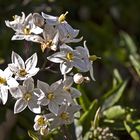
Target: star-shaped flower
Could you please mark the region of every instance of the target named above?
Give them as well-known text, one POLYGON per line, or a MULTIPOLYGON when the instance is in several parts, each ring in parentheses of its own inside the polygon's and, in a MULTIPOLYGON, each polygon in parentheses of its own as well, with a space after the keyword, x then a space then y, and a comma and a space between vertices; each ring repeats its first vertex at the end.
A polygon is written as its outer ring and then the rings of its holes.
POLYGON ((78 51, 74 50, 69 46, 65 44, 64 43, 61 47, 60 45, 60 52, 55 53, 48 57, 46 58, 49 60, 55 63, 60 63, 60 70, 63 75, 70 72, 71 71, 73 67, 75 67, 81 71, 83 71, 85 68, 85 64, 83 60, 82 61, 82 57, 78 51))
POLYGON ((22 112, 28 105, 28 107, 32 112, 39 114, 37 113, 41 113, 41 108, 39 104, 37 104, 38 99, 40 95, 38 94, 40 94, 40 90, 36 88, 34 88, 34 80, 31 78, 28 79, 24 81, 22 87, 21 85, 16 88, 11 88, 10 91, 12 96, 16 99, 17 99, 17 100, 14 107, 14 113, 18 113, 22 112))
POLYGON ((62 80, 60 80, 50 85, 50 86, 46 83, 38 80, 37 85, 38 88, 41 89, 42 93, 43 93, 41 97, 40 95, 39 101, 39 105, 40 104, 44 106, 48 105, 48 108, 52 113, 57 114, 59 109, 59 105, 60 105, 65 101, 71 102, 71 96, 68 94, 66 92, 63 88, 63 85, 62 80))
POLYGON ((39 70, 39 68, 36 68, 37 62, 37 54, 35 53, 25 61, 25 64, 23 60, 17 53, 13 52, 12 51, 12 55, 11 57, 12 63, 10 64, 8 64, 9 69, 12 71, 15 76, 15 79, 20 80, 24 80, 33 76, 36 75, 39 70))
POLYGON ((17 81, 12 77, 13 73, 10 73, 12 72, 8 69, 10 68, 6 68, 4 71, 0 69, 0 99, 1 99, 3 104, 5 104, 7 102, 8 96, 8 91, 10 88, 17 87, 19 85, 17 81))

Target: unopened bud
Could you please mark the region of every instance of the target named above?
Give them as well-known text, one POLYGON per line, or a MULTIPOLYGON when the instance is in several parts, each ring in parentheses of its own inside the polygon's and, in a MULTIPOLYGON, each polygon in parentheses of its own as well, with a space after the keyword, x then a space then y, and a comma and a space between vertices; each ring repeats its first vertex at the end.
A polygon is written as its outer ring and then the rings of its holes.
POLYGON ((33 16, 33 20, 34 24, 40 27, 42 27, 44 25, 44 21, 43 17, 39 14, 38 13, 34 13, 33 16))
POLYGON ((91 81, 89 77, 84 77, 84 81, 85 83, 89 83, 91 81))
POLYGON ((84 78, 82 74, 78 73, 74 75, 73 78, 74 82, 77 84, 82 84, 84 80, 84 78))
POLYGON ((45 136, 46 135, 47 135, 49 131, 48 128, 41 128, 40 130, 40 134, 45 136))

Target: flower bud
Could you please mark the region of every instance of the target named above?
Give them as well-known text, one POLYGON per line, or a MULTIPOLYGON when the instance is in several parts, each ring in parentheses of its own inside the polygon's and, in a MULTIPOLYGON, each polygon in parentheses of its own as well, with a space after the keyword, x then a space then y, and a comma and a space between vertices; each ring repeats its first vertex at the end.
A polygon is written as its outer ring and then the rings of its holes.
POLYGON ((84 78, 82 74, 78 73, 74 75, 73 78, 75 83, 78 84, 82 84, 84 80, 84 78))

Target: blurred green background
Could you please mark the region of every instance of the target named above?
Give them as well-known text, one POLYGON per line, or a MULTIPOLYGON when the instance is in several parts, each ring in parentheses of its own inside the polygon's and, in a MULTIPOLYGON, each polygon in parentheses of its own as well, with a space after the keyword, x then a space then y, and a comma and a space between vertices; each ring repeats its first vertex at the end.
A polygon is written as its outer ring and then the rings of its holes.
MULTIPOLYGON (((11 51, 13 50, 23 56, 25 52, 24 50, 25 42, 23 41, 11 41, 11 38, 14 33, 12 29, 7 28, 5 24, 5 20, 12 20, 12 16, 16 14, 20 16, 22 11, 27 14, 37 12, 43 12, 54 15, 58 16, 68 11, 67 20, 73 28, 79 29, 80 31, 79 37, 82 36, 85 38, 82 40, 87 40, 87 46, 90 50, 90 54, 95 54, 103 59, 95 61, 93 65, 96 82, 92 82, 84 86, 84 89, 88 97, 92 100, 96 98, 99 98, 105 94, 112 86, 113 71, 116 67, 121 75, 123 79, 127 79, 129 80, 123 96, 119 102, 123 106, 127 106, 137 109, 136 117, 140 117, 140 78, 135 71, 130 63, 129 56, 133 48, 130 48, 125 40, 124 33, 125 35, 129 34, 132 45, 137 46, 134 48, 138 55, 140 52, 139 45, 140 47, 140 0, 75 0, 9 0, 0 0, 0 47, 1 69, 4 69, 10 61, 11 51)), ((26 132, 23 131, 27 125, 30 129, 33 125, 33 113, 20 113, 23 115, 27 115, 30 120, 25 120, 21 117, 22 121, 26 121, 25 125, 18 123, 17 127, 20 127, 21 135, 18 139, 24 140, 28 138, 26 132), (28 122, 32 122, 32 123, 28 124, 28 122)), ((58 79, 58 76, 52 76, 51 71, 49 74, 45 73, 36 75, 40 77, 40 79, 45 80, 51 83, 54 79, 58 79)), ((30 47, 31 45, 30 52, 31 54, 36 51, 41 54, 38 44, 33 43, 29 43, 30 47)), ((0 109, 2 113, 0 113, 0 119, 3 115, 4 111, 7 106, 12 109, 13 107, 13 103, 9 103, 6 107, 1 105, 0 109)), ((16 127, 15 126, 12 136, 14 140, 16 133, 16 127)), ((81 43, 77 43, 77 45, 83 45, 82 41, 81 43)), ((42 63, 41 59, 38 65, 42 63)), ((1 122, 4 120, 1 118, 1 122)), ((74 46, 74 44, 70 44, 74 46)))

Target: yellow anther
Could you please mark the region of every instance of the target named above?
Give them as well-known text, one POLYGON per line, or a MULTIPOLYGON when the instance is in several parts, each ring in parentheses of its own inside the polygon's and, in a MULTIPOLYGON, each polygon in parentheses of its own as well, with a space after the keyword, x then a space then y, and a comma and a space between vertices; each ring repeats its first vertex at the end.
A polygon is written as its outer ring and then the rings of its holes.
POLYGON ((45 118, 43 116, 39 116, 41 117, 37 120, 38 125, 41 126, 45 125, 46 123, 45 118))
POLYGON ((27 26, 23 29, 23 33, 26 35, 30 35, 31 33, 31 31, 29 27, 27 26))
POLYGON ((66 112, 62 112, 60 116, 61 119, 64 120, 68 121, 69 119, 69 113, 66 112))
POLYGON ((98 59, 101 59, 101 57, 97 57, 96 55, 91 55, 90 57, 89 55, 89 60, 94 61, 98 59))
POLYGON ((66 17, 66 16, 68 13, 68 12, 67 10, 65 14, 61 14, 58 19, 59 23, 63 23, 65 21, 66 17))
POLYGON ((55 96, 51 91, 47 96, 48 99, 51 100, 55 98, 55 96))
POLYGON ((44 52, 46 48, 51 48, 52 44, 53 46, 52 40, 48 40, 47 42, 43 42, 41 45, 41 49, 43 53, 44 52))
POLYGON ((6 79, 1 77, 0 78, 0 84, 6 84, 6 79))
POLYGON ((30 101, 32 97, 32 94, 28 92, 26 94, 25 92, 23 99, 26 101, 30 101))
POLYGON ((71 61, 72 59, 73 61, 74 56, 72 52, 68 52, 66 55, 67 60, 71 61))
POLYGON ((19 74, 21 77, 26 77, 24 76, 28 74, 25 69, 20 69, 19 74))

